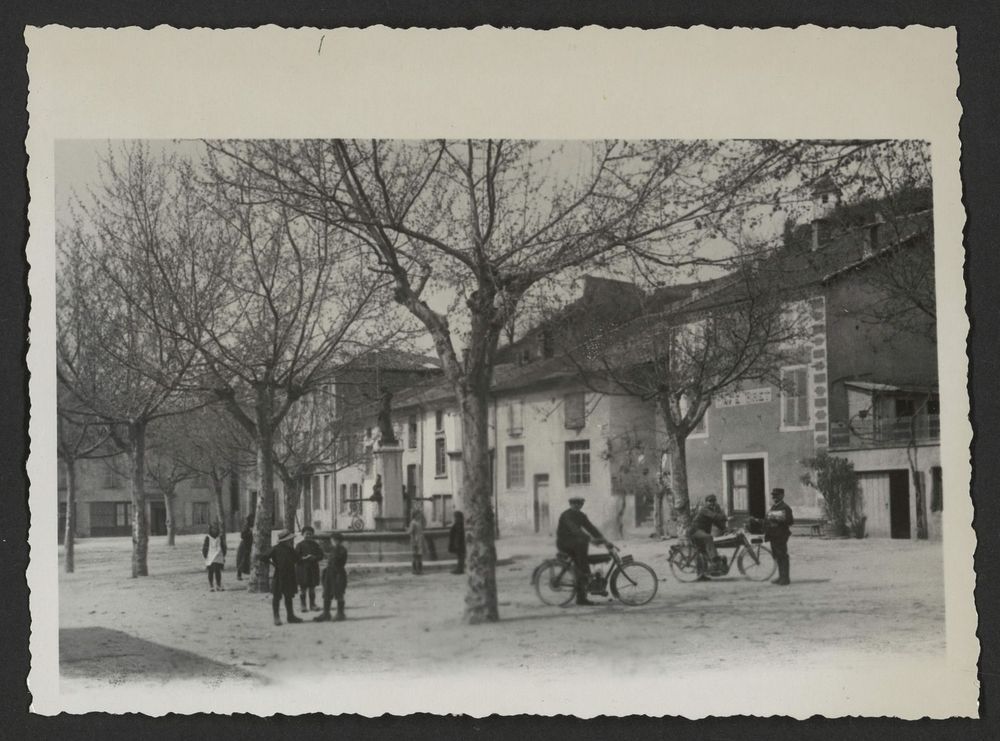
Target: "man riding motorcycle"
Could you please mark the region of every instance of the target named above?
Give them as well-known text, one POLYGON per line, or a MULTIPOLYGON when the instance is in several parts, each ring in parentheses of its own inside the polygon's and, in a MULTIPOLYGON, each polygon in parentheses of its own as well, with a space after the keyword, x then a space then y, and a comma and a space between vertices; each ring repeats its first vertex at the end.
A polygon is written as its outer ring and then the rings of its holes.
MULTIPOLYGON (((692 519, 687 534, 691 541, 707 556, 709 569, 719 559, 712 532, 714 526, 725 532, 727 522, 727 518, 718 503, 716 495, 708 495, 702 505, 692 519)), ((709 580, 709 576, 702 570, 698 578, 701 582, 709 580)))
POLYGON ((574 496, 569 499, 569 508, 560 515, 557 527, 557 550, 571 557, 574 564, 576 575, 576 605, 588 605, 595 604, 587 598, 588 586, 590 581, 589 542, 601 543, 605 542, 605 538, 582 511, 585 501, 583 497, 574 496))

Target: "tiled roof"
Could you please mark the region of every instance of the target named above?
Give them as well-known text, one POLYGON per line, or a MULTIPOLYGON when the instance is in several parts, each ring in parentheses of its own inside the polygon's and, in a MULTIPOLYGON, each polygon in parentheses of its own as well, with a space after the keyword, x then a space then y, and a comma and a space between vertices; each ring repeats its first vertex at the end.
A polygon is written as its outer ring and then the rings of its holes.
POLYGON ((441 364, 438 358, 395 349, 378 349, 367 352, 350 362, 348 366, 354 369, 371 369, 378 368, 384 370, 424 370, 431 371, 440 370, 441 364))

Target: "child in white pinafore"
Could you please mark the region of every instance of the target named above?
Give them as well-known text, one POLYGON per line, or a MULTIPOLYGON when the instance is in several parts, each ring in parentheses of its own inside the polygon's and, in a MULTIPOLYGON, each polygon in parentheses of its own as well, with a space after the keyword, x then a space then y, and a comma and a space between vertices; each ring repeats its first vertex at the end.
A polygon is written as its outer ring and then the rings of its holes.
POLYGON ((204 541, 202 551, 207 569, 210 591, 224 591, 221 582, 221 574, 224 566, 226 550, 226 545, 224 537, 220 532, 218 525, 212 524, 209 528, 209 532, 204 541))

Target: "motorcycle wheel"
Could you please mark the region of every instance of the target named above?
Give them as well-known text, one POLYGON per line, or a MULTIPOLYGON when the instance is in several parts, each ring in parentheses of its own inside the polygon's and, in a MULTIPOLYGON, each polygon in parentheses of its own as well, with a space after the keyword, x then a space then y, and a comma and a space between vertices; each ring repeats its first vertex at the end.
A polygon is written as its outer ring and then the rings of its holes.
POLYGON ((554 560, 544 563, 538 570, 535 581, 536 594, 543 603, 553 606, 564 606, 573 600, 575 596, 576 579, 572 565, 554 560))
POLYGON ((693 582, 697 580, 699 575, 698 566, 698 555, 692 546, 672 546, 668 560, 671 572, 676 579, 681 582, 693 582))
POLYGON ((738 568, 741 574, 753 581, 766 581, 771 578, 777 569, 777 565, 772 553, 767 547, 760 545, 755 545, 742 551, 738 559, 738 568))
POLYGON ((630 606, 639 606, 649 603, 655 596, 658 589, 658 579, 656 574, 650 566, 640 562, 633 562, 624 565, 616 571, 611 581, 610 589, 613 595, 623 603, 630 606))

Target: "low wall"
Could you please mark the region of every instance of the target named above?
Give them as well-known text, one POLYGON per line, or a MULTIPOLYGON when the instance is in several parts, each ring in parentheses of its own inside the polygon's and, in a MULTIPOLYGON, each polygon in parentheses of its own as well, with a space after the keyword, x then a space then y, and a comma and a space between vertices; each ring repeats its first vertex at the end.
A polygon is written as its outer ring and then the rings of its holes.
MULTIPOLYGON (((409 562, 413 556, 408 532, 392 531, 339 531, 343 536, 345 547, 349 550, 349 563, 368 562, 409 562)), ((449 528, 427 528, 424 532, 424 558, 429 561, 452 558, 448 552, 449 528)), ((319 542, 325 553, 329 553, 332 547, 331 537, 334 531, 320 531, 315 534, 315 539, 319 542)))

